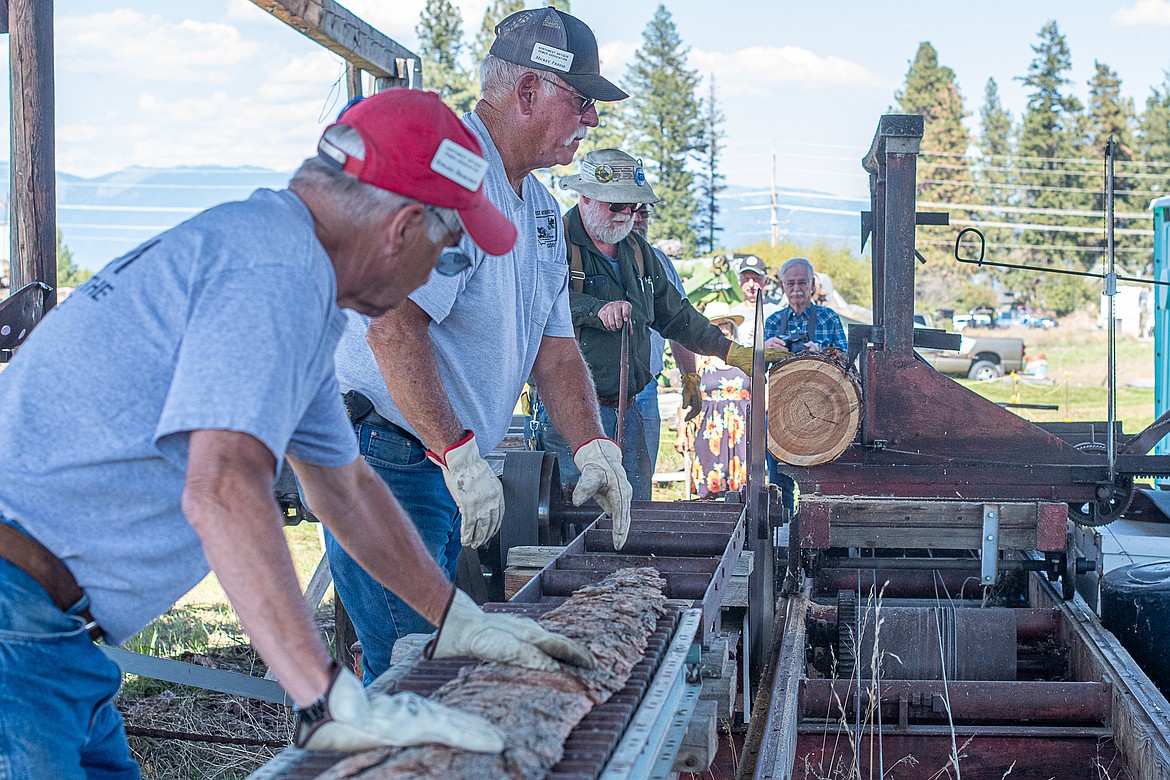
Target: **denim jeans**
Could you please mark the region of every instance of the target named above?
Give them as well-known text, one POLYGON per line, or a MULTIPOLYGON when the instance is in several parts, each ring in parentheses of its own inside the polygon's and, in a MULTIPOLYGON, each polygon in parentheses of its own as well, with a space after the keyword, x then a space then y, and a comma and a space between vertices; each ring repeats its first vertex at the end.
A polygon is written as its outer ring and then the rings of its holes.
POLYGON ((795 481, 789 476, 780 470, 778 460, 768 452, 765 452, 768 477, 769 482, 778 485, 781 490, 783 505, 786 509, 790 518, 795 511, 795 481))
POLYGON ((636 397, 636 402, 642 418, 644 432, 651 475, 655 472, 660 442, 661 428, 660 410, 658 404, 658 384, 656 380, 652 380, 636 397))
POLYGON ((140 776, 137 764, 130 756, 122 717, 112 703, 120 685, 120 670, 91 640, 78 613, 89 604, 86 596, 67 613, 56 607, 44 589, 26 573, 6 560, 0 560, 0 778, 52 778, 56 780, 137 780, 140 776))
MULTIPOLYGON (((453 582, 461 548, 459 511, 445 484, 440 468, 425 457, 426 449, 421 443, 396 431, 364 423, 354 424, 359 450, 373 469, 384 481, 413 522, 428 551, 453 582)), ((362 646, 363 680, 367 685, 389 668, 392 648, 399 637, 414 633, 431 633, 434 627, 362 569, 326 529, 326 551, 337 594, 350 617, 362 646)))
MULTIPOLYGON (((635 402, 626 409, 625 421, 623 467, 633 489, 632 500, 650 500, 653 474, 646 446, 646 438, 638 406, 635 402)), ((542 404, 538 404, 536 411, 536 437, 538 449, 557 455, 562 483, 576 483, 581 476, 573 460, 573 449, 551 423, 542 404)), ((617 410, 603 405, 600 409, 601 421, 605 435, 614 439, 617 425, 617 410)))

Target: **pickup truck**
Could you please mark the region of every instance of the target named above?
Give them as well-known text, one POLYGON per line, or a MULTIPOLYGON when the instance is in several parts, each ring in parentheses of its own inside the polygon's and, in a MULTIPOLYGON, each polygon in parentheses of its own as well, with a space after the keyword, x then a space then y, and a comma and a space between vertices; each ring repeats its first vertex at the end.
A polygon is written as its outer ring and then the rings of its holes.
POLYGON ((1023 340, 1018 338, 968 335, 962 335, 960 348, 956 351, 919 348, 917 352, 927 362, 943 374, 966 377, 975 380, 987 380, 1001 377, 1009 372, 1022 370, 1025 349, 1023 340))

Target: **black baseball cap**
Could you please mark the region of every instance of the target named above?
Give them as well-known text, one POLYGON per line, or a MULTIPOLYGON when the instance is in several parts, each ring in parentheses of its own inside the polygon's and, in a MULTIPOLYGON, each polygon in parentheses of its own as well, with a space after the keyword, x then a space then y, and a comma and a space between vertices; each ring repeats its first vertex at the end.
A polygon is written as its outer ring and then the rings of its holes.
POLYGON ((551 7, 518 11, 508 16, 495 27, 496 36, 489 53, 506 61, 555 74, 587 98, 603 101, 619 101, 628 98, 628 94, 600 75, 598 49, 596 39, 591 29, 577 18, 551 7))

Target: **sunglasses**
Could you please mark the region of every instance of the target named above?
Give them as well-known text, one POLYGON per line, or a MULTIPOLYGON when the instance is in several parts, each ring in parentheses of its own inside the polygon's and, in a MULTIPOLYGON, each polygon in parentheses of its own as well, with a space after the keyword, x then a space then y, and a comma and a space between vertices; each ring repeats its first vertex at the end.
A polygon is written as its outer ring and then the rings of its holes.
POLYGON ((444 276, 454 276, 469 268, 472 264, 472 259, 458 248, 452 247, 443 250, 439 255, 434 266, 434 272, 444 276))
POLYGON ((569 93, 575 100, 579 101, 579 105, 575 110, 578 115, 584 115, 589 109, 595 105, 596 100, 582 95, 575 90, 564 86, 550 79, 538 76, 539 79, 554 86, 555 87, 569 93))
POLYGON ((611 203, 609 206, 609 211, 613 213, 619 213, 628 210, 632 213, 640 211, 644 206, 646 204, 638 203, 611 203))

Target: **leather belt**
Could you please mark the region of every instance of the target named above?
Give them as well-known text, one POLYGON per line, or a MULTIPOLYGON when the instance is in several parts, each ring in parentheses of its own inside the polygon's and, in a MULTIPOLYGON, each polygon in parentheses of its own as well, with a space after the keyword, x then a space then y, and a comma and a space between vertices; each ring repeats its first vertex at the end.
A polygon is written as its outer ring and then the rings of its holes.
MULTIPOLYGON (((598 402, 600 406, 602 406, 617 409, 619 406, 619 400, 617 397, 609 396, 598 396, 598 402)), ((631 396, 626 400, 627 408, 634 402, 634 396, 631 396)))
MULTIPOLYGON (((64 612, 68 612, 83 598, 84 593, 69 570, 61 560, 38 541, 4 522, 0 522, 0 557, 19 568, 35 580, 48 594, 55 605, 64 612)), ((86 620, 85 629, 94 642, 101 638, 103 631, 94 618, 88 606, 75 614, 86 620)))
POLYGON ((355 390, 351 390, 343 395, 343 401, 351 423, 359 423, 372 425, 390 431, 407 439, 425 448, 419 438, 401 426, 383 417, 377 413, 369 399, 355 390))

